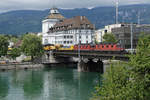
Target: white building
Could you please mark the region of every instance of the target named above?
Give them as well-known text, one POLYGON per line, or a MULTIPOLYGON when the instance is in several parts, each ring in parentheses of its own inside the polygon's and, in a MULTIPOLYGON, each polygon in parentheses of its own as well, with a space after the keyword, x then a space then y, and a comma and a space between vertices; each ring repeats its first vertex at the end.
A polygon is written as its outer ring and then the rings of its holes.
POLYGON ((50 18, 43 21, 43 44, 61 44, 65 46, 69 46, 71 45, 78 44, 79 42, 83 44, 87 43, 91 43, 93 38, 94 32, 94 25, 90 23, 90 21, 84 16, 78 16, 68 19, 64 19, 64 17, 59 13, 57 9, 51 9, 50 14, 50 15, 51 16, 55 13, 53 12, 58 12, 56 13, 55 14, 55 21, 52 17, 48 17, 50 18), (57 15, 59 15, 60 17, 57 16, 57 19, 56 16, 57 15))
POLYGON ((59 22, 64 19, 64 16, 63 16, 59 13, 57 8, 52 8, 50 11, 49 15, 42 21, 42 33, 46 33, 50 30, 48 29, 52 27, 58 22, 59 22))
POLYGON ((122 24, 111 24, 113 25, 108 25, 106 26, 102 29, 100 29, 95 31, 95 38, 97 42, 102 42, 103 40, 103 38, 104 34, 109 33, 107 34, 112 33, 112 29, 114 28, 118 28, 121 27, 122 24))

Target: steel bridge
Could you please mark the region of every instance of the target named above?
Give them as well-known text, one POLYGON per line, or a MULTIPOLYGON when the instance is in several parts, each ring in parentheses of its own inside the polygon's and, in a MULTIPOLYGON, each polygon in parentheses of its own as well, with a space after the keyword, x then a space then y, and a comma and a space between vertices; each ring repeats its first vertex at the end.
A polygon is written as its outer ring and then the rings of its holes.
MULTIPOLYGON (((108 60, 108 59, 123 60, 124 61, 125 59, 125 61, 129 60, 129 57, 126 55, 130 55, 129 54, 125 52, 121 52, 109 51, 80 51, 80 56, 84 58, 92 59, 96 58, 99 59, 108 60)), ((63 50, 65 51, 53 51, 53 55, 59 57, 78 57, 79 56, 78 51, 73 51, 67 50, 69 51, 63 50)))
POLYGON ((64 63, 68 64, 69 62, 73 61, 73 58, 77 58, 78 59, 77 62, 78 64, 77 65, 78 71, 95 71, 104 72, 105 66, 104 62, 102 61, 107 60, 111 60, 111 59, 115 60, 128 61, 129 59, 129 53, 125 52, 109 51, 80 51, 80 52, 76 50, 77 51, 69 50, 52 50, 54 51, 49 51, 45 52, 45 58, 46 58, 43 63, 44 64, 53 64, 64 63), (97 59, 96 63, 95 60, 95 59, 97 59))

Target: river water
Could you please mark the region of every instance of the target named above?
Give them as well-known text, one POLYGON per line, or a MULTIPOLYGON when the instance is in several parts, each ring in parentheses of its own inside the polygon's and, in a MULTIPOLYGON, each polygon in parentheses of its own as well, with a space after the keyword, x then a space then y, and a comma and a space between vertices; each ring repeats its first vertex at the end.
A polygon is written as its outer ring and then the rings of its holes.
POLYGON ((99 73, 91 72, 77 72, 77 69, 73 68, 59 67, 55 67, 51 68, 41 69, 28 70, 8 71, 4 72, 0 72, 0 100, 90 100, 88 99, 92 96, 92 92, 94 92, 94 86, 96 86, 98 84, 99 80, 99 73))

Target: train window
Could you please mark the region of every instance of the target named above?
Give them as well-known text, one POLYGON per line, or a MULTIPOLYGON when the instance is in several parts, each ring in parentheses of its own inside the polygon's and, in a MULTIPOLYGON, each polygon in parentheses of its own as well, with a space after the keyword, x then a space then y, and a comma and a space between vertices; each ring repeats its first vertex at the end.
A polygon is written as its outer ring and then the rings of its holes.
POLYGON ((106 45, 107 49, 109 46, 110 45, 106 45))
POLYGON ((115 46, 111 45, 112 48, 115 46))
POLYGON ((100 46, 102 45, 98 45, 98 48, 102 47, 100 46))
POLYGON ((70 36, 70 38, 73 38, 73 36, 70 36))
POLYGON ((102 48, 104 48, 104 45, 102 45, 102 48))

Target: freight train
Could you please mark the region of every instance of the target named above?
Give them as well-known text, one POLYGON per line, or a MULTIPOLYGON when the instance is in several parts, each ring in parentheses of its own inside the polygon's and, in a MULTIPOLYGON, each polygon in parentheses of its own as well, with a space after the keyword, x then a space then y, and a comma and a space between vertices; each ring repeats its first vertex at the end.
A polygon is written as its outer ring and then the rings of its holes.
POLYGON ((62 50, 60 51, 65 50, 72 50, 73 51, 74 50, 75 51, 80 49, 82 51, 109 51, 120 52, 125 51, 125 49, 121 47, 122 46, 118 43, 100 43, 98 44, 80 44, 79 46, 79 44, 68 46, 57 45, 53 45, 49 44, 50 45, 45 45, 44 48, 45 51, 56 50, 62 50))

